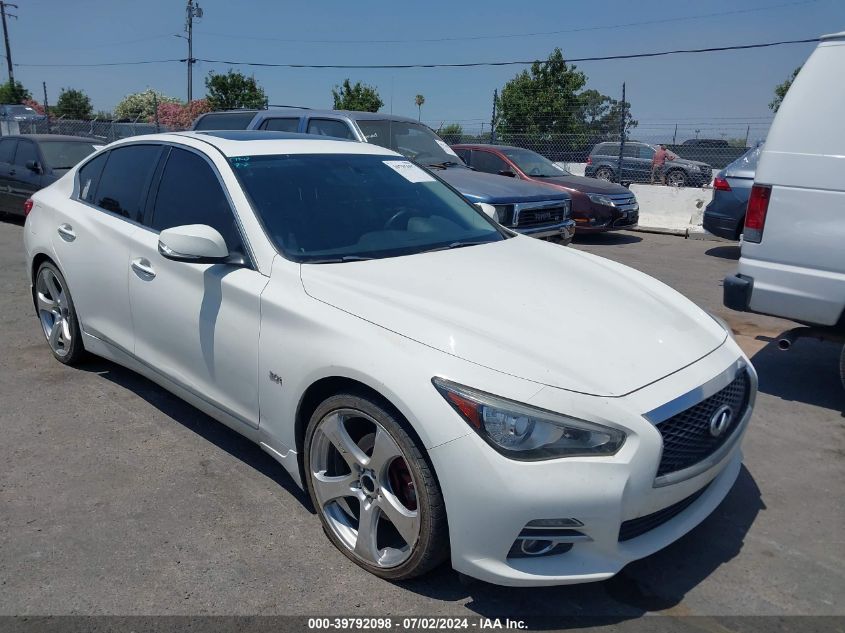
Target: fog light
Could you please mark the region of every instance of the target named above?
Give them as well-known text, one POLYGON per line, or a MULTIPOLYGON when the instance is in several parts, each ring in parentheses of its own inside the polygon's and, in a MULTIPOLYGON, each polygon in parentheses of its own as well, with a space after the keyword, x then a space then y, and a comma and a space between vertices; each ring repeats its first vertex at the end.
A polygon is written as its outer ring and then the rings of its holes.
POLYGON ((532 539, 520 538, 515 541, 508 554, 508 558, 520 558, 537 557, 560 554, 570 550, 574 546, 570 543, 561 543, 550 540, 542 539, 532 539))

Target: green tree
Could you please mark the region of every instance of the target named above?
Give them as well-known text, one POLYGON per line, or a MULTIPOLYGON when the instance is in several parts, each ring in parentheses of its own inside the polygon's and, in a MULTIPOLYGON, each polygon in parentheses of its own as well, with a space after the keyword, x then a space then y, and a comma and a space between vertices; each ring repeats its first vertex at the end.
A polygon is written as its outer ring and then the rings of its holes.
POLYGON ((462 126, 457 123, 449 123, 451 124, 442 125, 438 131, 438 135, 445 141, 450 144, 459 143, 463 138, 464 134, 462 126))
POLYGON ((417 94, 415 97, 415 103, 418 108, 418 121, 422 120, 421 119, 421 108, 425 101, 425 97, 421 94, 417 94))
POLYGON ((774 90, 775 96, 773 100, 768 105, 773 112, 777 112, 784 98, 801 69, 801 67, 797 67, 793 72, 789 78, 788 78, 782 83, 776 86, 774 90))
POLYGON ((237 71, 230 70, 225 74, 218 74, 211 71, 205 79, 208 105, 214 110, 223 110, 243 108, 262 108, 267 106, 267 96, 254 77, 248 77, 237 71))
POLYGON ((147 121, 154 117, 156 111, 156 107, 164 103, 181 103, 179 99, 165 95, 152 89, 148 89, 144 91, 127 95, 118 103, 114 110, 114 114, 117 119, 124 119, 134 121, 138 120, 147 121))
MULTIPOLYGON (((580 115, 583 135, 587 143, 592 144, 601 139, 618 138, 620 130, 622 111, 622 103, 593 89, 588 89, 578 94, 581 110, 580 115)), ((631 114, 630 103, 625 102, 625 127, 626 133, 639 124, 631 114)))
POLYGON ((18 81, 13 82, 9 81, 0 85, 0 103, 5 104, 19 104, 26 100, 32 99, 31 93, 18 81))
POLYGON ((535 62, 529 70, 524 70, 506 83, 499 96, 497 106, 498 115, 496 124, 498 133, 504 138, 516 134, 524 134, 538 138, 552 134, 572 134, 582 131, 581 104, 578 93, 586 84, 586 75, 565 62, 561 50, 556 48, 545 63, 535 62))
POLYGON ((80 90, 69 88, 63 88, 60 93, 55 106, 51 108, 51 114, 58 116, 63 116, 69 119, 75 119, 86 120, 92 118, 93 108, 90 98, 84 92, 80 90))
POLYGON ((370 112, 377 112, 384 104, 375 88, 357 81, 354 85, 350 85, 350 81, 347 77, 341 86, 336 86, 332 91, 334 105, 332 106, 336 110, 348 110, 370 112))

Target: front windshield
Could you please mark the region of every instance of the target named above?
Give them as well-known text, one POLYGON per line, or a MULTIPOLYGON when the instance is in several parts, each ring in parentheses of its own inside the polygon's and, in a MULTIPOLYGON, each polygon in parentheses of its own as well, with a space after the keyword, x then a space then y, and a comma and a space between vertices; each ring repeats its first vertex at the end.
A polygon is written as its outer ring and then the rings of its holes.
POLYGON ((22 105, 13 105, 8 107, 10 113, 14 115, 34 115, 38 113, 31 107, 22 105))
POLYGON ((430 166, 464 166, 463 162, 452 149, 429 128, 424 125, 410 122, 386 120, 356 120, 358 125, 368 142, 396 151, 417 162, 430 166))
POLYGON ((330 263, 397 256, 503 240, 506 236, 489 218, 419 166, 398 157, 352 154, 295 154, 235 157, 229 161, 276 247, 288 258, 299 262, 330 263))
POLYGON ((97 149, 95 145, 89 142, 71 141, 42 141, 41 148, 46 164, 53 169, 69 169, 78 163, 97 149))
POLYGON ((529 176, 543 178, 571 175, 568 171, 535 152, 524 149, 513 148, 501 150, 511 161, 517 165, 522 172, 529 176))

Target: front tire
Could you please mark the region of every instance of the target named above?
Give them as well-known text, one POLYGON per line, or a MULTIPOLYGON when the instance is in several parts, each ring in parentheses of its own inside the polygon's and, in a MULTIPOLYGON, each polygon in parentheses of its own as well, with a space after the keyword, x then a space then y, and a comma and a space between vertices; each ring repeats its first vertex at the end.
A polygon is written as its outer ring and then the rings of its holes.
POLYGON ((388 580, 403 580, 422 575, 443 562, 448 556, 448 536, 444 500, 432 469, 414 438, 408 432, 405 420, 379 400, 363 395, 344 393, 330 397, 315 410, 307 427, 304 446, 305 479, 308 492, 327 535, 334 545, 351 560, 369 572, 388 580))
POLYGON ((685 187, 687 183, 687 176, 685 172, 679 169, 675 169, 670 171, 666 174, 666 184, 670 186, 679 187, 685 187))
POLYGON ((596 178, 608 182, 614 182, 614 172, 610 168, 604 167, 600 167, 596 172, 596 178))
POLYGON ((46 339, 53 355, 60 362, 67 365, 78 364, 85 354, 78 320, 73 301, 65 279, 56 266, 49 262, 45 262, 37 269, 35 287, 35 297, 36 310, 46 339))

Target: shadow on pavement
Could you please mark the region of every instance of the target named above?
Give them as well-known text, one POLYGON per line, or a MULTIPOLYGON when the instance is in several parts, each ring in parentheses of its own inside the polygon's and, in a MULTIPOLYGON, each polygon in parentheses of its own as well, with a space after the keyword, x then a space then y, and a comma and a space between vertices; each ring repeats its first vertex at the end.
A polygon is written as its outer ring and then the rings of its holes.
POLYGON ((635 234, 614 232, 586 234, 579 234, 576 228, 576 234, 574 238, 575 243, 581 244, 602 245, 608 245, 608 246, 629 244, 641 242, 643 238, 635 234))
POLYGON ((714 247, 705 251, 706 255, 723 259, 734 260, 739 260, 741 251, 739 244, 735 245, 729 245, 714 247))
POLYGON ((305 492, 300 489, 280 464, 263 451, 259 446, 141 375, 114 363, 100 358, 95 358, 79 366, 77 369, 94 373, 138 395, 172 419, 272 480, 302 503, 310 512, 314 511, 309 498, 305 492))
POLYGON ((765 509, 758 486, 749 471, 743 465, 736 483, 725 499, 709 517, 684 537, 657 553, 628 565, 614 578, 603 582, 568 586, 523 588, 501 587, 481 582, 463 584, 456 573, 444 566, 429 576, 399 584, 407 589, 440 600, 453 601, 471 598, 465 607, 484 617, 497 618, 527 618, 532 627, 553 629, 608 624, 641 616, 649 612, 664 610, 679 604, 687 592, 694 588, 718 568, 738 555, 742 548, 745 536, 760 510, 765 509))
POLYGON ((776 337, 751 358, 759 378, 759 391, 789 401, 795 401, 817 406, 845 414, 845 389, 841 383, 839 365, 842 346, 833 342, 807 338, 797 339, 787 352, 779 350, 776 337))

